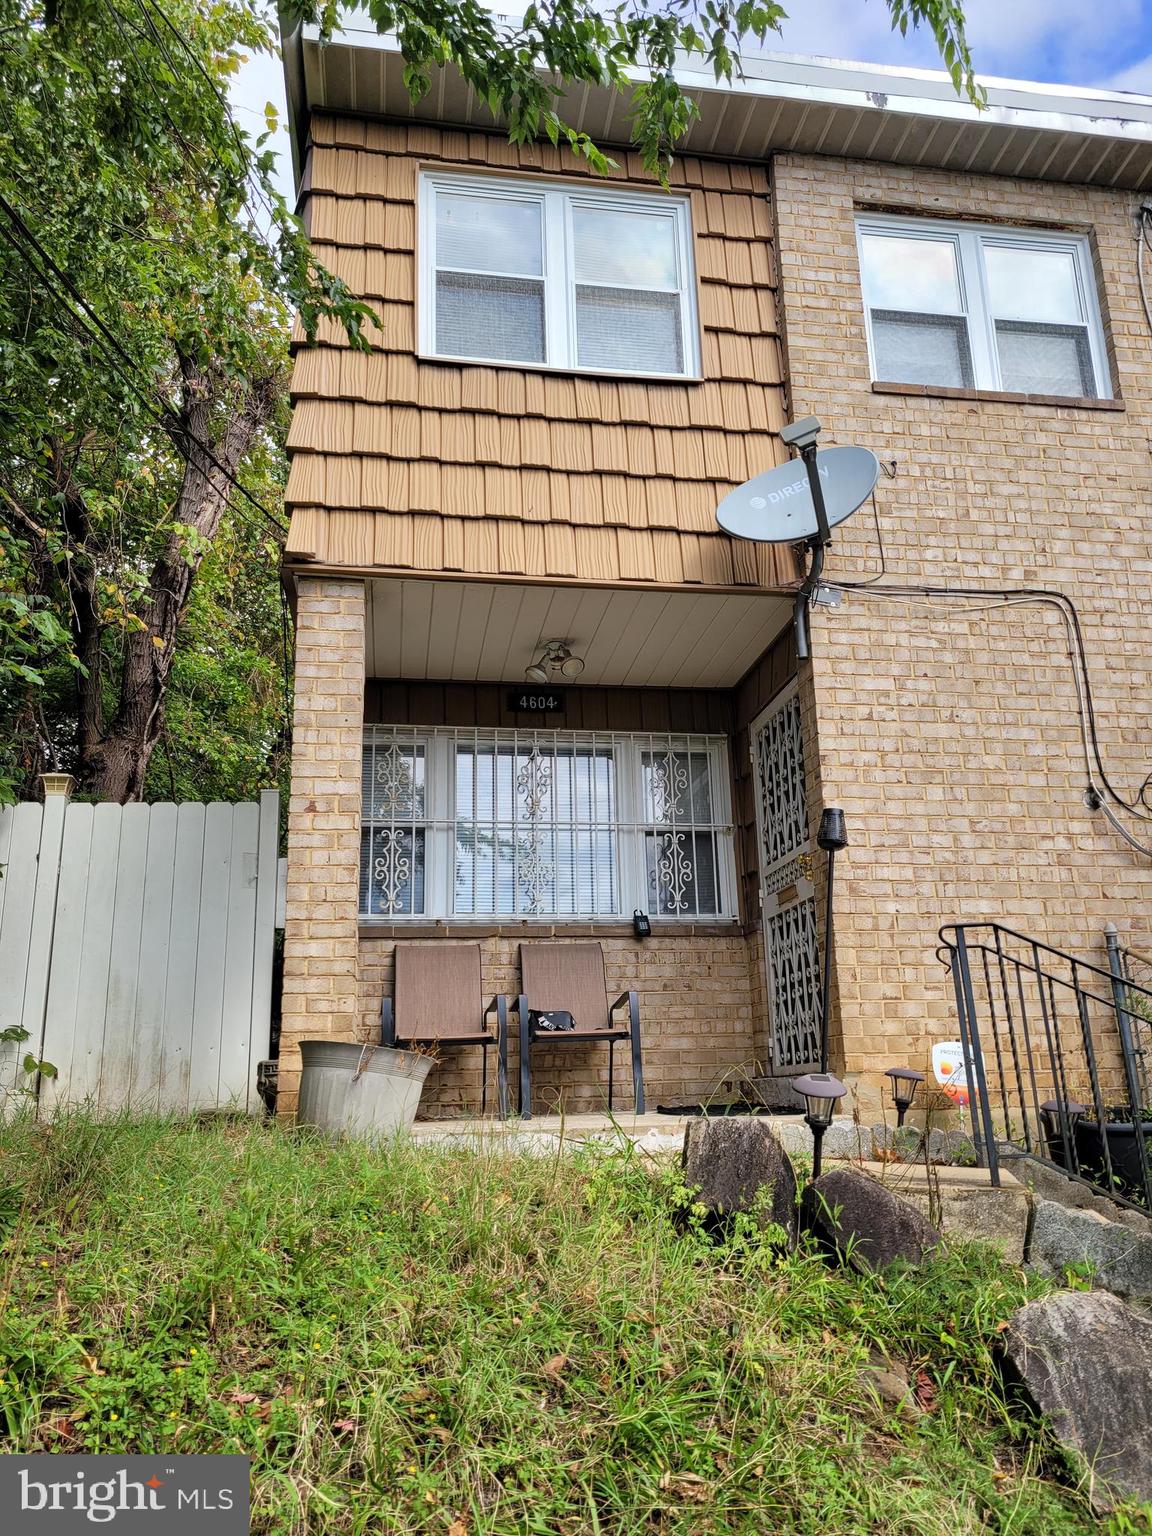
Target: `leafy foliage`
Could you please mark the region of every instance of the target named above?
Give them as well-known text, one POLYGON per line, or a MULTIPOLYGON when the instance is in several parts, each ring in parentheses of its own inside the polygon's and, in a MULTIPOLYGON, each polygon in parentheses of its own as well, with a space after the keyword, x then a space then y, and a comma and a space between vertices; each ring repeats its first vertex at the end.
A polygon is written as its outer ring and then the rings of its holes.
MULTIPOLYGON (((365 11, 381 32, 396 35, 406 62, 405 79, 414 100, 428 93, 435 72, 451 62, 496 114, 504 115, 513 142, 529 141, 544 132, 555 145, 562 140, 600 171, 614 164, 602 149, 565 119, 565 97, 572 83, 614 86, 630 98, 632 135, 649 171, 663 177, 676 144, 699 111, 676 78, 677 67, 701 61, 720 80, 730 80, 741 72, 741 50, 751 38, 761 45, 787 15, 777 0, 634 0, 608 7, 577 0, 527 4, 521 18, 512 21, 468 0, 289 0, 289 11, 320 25, 323 35, 332 36, 343 10, 365 11)), ((957 90, 981 104, 984 95, 975 78, 960 5, 954 0, 887 0, 894 27, 905 35, 910 27, 930 30, 957 90)))
POLYGON ((267 15, 241 0, 0 0, 0 49, 6 88, 0 100, 0 729, 0 739, 21 744, 0 769, 12 790, 49 764, 74 769, 90 794, 120 799, 142 795, 152 750, 163 738, 169 762, 165 777, 197 775, 199 744, 210 742, 220 790, 232 794, 275 773, 266 756, 283 735, 277 566, 289 315, 296 310, 307 330, 330 314, 364 347, 370 311, 316 264, 300 225, 272 183, 268 130, 252 143, 234 129, 222 92, 245 51, 270 51, 275 44, 267 15), (229 738, 239 733, 266 759, 231 772, 229 738), (169 693, 182 726, 180 746, 162 729, 169 693), (193 598, 192 579, 208 559, 210 568, 193 598))

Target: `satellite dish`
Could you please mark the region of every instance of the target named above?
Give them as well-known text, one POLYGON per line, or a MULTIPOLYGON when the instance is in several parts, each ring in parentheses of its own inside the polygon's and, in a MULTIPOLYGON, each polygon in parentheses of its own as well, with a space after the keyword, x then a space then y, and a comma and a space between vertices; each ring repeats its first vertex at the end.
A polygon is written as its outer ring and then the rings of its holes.
MULTIPOLYGON (((797 458, 756 476, 730 492, 720 504, 715 515, 720 526, 735 537, 767 543, 797 543, 816 536, 819 530, 805 463, 797 458)), ((829 527, 845 521, 872 493, 878 476, 878 460, 870 450, 856 446, 840 446, 818 451, 815 456, 829 527)))

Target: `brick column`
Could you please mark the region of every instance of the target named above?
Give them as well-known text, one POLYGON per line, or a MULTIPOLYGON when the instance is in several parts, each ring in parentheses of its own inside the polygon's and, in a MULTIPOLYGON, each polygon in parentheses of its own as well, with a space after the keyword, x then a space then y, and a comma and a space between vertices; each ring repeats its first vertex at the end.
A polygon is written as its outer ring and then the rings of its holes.
POLYGON ((282 1035, 280 1049, 279 1110, 292 1113, 298 1099, 301 1038, 357 1039, 358 903, 362 743, 365 671, 365 584, 361 581, 301 575, 298 579, 292 769, 289 808, 282 1035))

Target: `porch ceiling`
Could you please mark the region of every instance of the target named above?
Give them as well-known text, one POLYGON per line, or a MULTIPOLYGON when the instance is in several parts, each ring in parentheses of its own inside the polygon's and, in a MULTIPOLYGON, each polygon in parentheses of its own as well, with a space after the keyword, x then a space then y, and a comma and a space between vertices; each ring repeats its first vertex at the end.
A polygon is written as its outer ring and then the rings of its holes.
POLYGON ((651 591, 381 578, 368 583, 366 664, 369 677, 523 683, 525 669, 537 657, 541 639, 565 639, 586 664, 578 684, 608 686, 733 687, 788 621, 792 601, 786 595, 651 591))

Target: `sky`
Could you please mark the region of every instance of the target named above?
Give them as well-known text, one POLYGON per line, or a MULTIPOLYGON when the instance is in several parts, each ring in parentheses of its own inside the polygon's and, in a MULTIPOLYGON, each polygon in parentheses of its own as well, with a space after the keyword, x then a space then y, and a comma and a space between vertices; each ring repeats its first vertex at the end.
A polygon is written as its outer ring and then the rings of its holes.
MULTIPOLYGON (((966 0, 964 7, 977 72, 985 75, 1089 86, 1107 86, 1152 94, 1152 0, 966 0)), ((782 0, 790 14, 777 38, 769 38, 768 49, 900 66, 942 67, 929 34, 901 36, 890 29, 888 8, 881 0, 782 0)), ((284 115, 284 90, 279 60, 253 56, 235 78, 232 96, 238 124, 253 134, 262 129, 265 102, 273 101, 284 115)), ((286 132, 281 131, 272 144, 279 154, 279 184, 292 202, 291 167, 286 132)))

